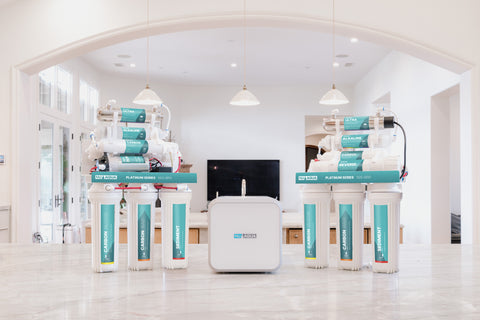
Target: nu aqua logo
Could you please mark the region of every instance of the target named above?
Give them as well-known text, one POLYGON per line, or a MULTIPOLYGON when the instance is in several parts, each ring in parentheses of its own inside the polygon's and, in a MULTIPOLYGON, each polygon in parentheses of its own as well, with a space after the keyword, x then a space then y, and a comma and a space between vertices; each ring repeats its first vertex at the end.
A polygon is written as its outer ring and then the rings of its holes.
POLYGON ((255 233, 235 233, 234 235, 234 239, 255 239, 257 238, 257 234, 255 233))

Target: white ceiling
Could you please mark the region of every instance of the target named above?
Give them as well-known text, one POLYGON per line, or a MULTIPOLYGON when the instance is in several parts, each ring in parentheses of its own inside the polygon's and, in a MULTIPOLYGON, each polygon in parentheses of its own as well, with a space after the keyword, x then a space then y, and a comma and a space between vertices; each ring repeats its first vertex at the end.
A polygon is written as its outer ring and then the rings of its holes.
MULTIPOLYGON (((243 28, 224 28, 163 34, 150 37, 150 70, 151 78, 163 82, 181 85, 239 85, 243 83, 243 28), (236 63, 238 68, 232 68, 230 63, 236 63)), ((313 85, 330 84, 332 79, 332 38, 331 34, 301 30, 270 28, 247 28, 247 85, 313 85)), ((88 53, 83 58, 90 64, 104 72, 115 75, 144 78, 146 73, 146 39, 144 38, 118 44, 88 53), (131 58, 119 58, 118 55, 129 55, 131 58), (115 63, 125 64, 118 68, 115 63), (131 62, 135 64, 135 68, 130 67, 131 62)), ((361 41, 352 44, 349 38, 336 36, 336 54, 348 54, 347 58, 335 58, 340 65, 336 70, 336 84, 354 84, 389 52, 389 48, 361 41), (354 63, 349 67, 345 67, 345 63, 354 63)))

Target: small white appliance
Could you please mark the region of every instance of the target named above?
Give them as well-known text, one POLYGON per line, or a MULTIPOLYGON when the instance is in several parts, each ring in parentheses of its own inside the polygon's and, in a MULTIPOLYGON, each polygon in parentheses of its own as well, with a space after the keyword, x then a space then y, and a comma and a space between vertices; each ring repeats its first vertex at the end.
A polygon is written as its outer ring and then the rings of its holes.
POLYGON ((281 208, 278 201, 272 198, 264 196, 225 196, 214 199, 209 206, 209 263, 212 269, 218 272, 273 272, 281 266, 282 230, 281 208))

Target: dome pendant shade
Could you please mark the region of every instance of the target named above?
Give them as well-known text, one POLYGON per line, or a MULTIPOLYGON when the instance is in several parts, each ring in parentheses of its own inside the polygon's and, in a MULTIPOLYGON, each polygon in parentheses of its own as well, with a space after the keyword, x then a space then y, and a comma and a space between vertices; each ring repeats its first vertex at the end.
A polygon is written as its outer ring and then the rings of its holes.
POLYGON ((162 104, 162 101, 156 93, 147 85, 145 89, 144 89, 137 95, 133 101, 133 103, 141 105, 158 105, 162 104))
POLYGON ((249 91, 247 89, 245 85, 242 90, 237 93, 232 99, 230 102, 231 105, 238 106, 252 106, 259 105, 260 103, 258 99, 249 91))
POLYGON ((342 92, 335 88, 334 84, 331 89, 320 99, 319 103, 323 105, 341 105, 349 103, 349 101, 342 92))

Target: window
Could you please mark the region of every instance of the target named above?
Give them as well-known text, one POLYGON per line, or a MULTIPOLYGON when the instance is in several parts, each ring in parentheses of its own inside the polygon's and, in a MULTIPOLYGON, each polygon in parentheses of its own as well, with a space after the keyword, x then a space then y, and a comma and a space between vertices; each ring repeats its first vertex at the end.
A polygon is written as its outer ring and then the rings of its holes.
POLYGON ((54 108, 67 114, 71 112, 72 81, 72 74, 58 65, 39 72, 39 100, 40 104, 50 108, 54 108))
POLYGON ((79 96, 80 104, 80 111, 81 117, 85 122, 89 122, 92 124, 96 124, 96 112, 98 107, 99 101, 99 94, 97 89, 91 86, 83 80, 80 80, 79 96))

